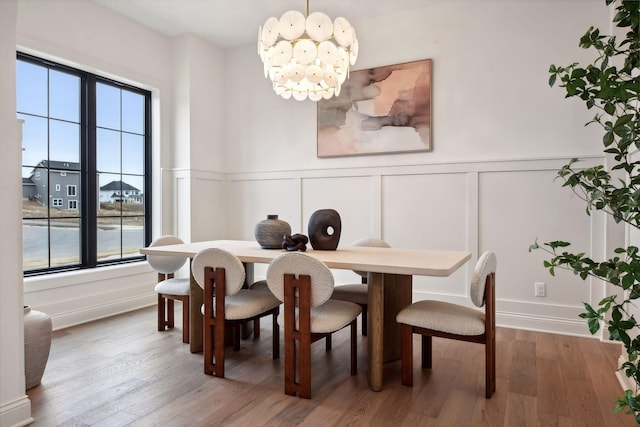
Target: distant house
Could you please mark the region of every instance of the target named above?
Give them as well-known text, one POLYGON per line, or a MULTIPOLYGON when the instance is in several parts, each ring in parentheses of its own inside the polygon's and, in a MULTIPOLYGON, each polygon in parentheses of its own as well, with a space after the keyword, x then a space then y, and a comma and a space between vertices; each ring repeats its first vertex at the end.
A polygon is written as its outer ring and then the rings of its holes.
POLYGON ((109 202, 113 203, 117 202, 137 204, 140 204, 144 202, 144 197, 142 191, 122 181, 113 181, 101 187, 100 186, 99 201, 101 203, 109 202))
POLYGON ((80 164, 73 162, 53 161, 43 160, 34 167, 29 177, 23 177, 22 182, 23 198, 37 201, 42 205, 51 207, 62 210, 79 210, 80 171, 80 164))

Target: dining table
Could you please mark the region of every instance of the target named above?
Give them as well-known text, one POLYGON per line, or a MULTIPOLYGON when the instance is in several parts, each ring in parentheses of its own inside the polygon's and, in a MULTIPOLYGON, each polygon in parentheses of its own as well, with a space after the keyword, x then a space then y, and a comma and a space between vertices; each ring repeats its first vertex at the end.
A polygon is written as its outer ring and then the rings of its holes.
MULTIPOLYGON (((400 330, 395 318, 399 311, 412 303, 412 283, 414 275, 444 277, 451 275, 471 258, 471 253, 463 251, 366 247, 346 246, 333 250, 320 250, 308 249, 304 253, 319 260, 331 269, 340 269, 367 272, 368 294, 368 327, 367 346, 368 380, 370 388, 376 392, 383 389, 383 369, 384 363, 400 359, 401 353, 400 330)), ((256 241, 238 240, 213 240, 180 244, 141 248, 140 253, 147 255, 176 256, 192 259, 199 251, 209 248, 218 248, 223 249, 237 256, 246 267, 248 283, 253 280, 253 264, 267 264, 286 251, 285 249, 262 249, 256 241)), ((201 311, 203 300, 203 292, 190 273, 190 352, 201 352, 203 345, 203 319, 201 311)))

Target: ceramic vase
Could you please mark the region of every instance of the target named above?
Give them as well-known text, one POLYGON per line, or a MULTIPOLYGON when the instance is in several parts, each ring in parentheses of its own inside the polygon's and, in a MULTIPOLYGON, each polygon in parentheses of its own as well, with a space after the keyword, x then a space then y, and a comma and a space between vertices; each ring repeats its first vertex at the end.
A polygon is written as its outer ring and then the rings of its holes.
POLYGON ((330 209, 322 209, 314 212, 309 219, 308 228, 309 240, 313 248, 317 250, 335 250, 337 249, 341 233, 341 218, 337 211, 330 209))
POLYGON ((24 343, 25 365, 26 389, 30 389, 40 384, 48 359, 51 345, 52 331, 52 324, 50 316, 40 311, 32 310, 30 306, 24 306, 24 343))
POLYGON ((281 249, 283 241, 285 235, 291 235, 291 226, 285 221, 278 219, 278 215, 268 215, 266 219, 257 223, 254 230, 254 235, 256 240, 263 249, 281 249))

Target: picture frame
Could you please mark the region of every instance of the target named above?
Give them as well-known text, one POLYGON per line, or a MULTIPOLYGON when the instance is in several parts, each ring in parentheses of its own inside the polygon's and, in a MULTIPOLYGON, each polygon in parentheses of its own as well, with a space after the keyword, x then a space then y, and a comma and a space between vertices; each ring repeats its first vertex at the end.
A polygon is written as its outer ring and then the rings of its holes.
POLYGON ((432 59, 422 60, 353 71, 343 84, 339 94, 329 99, 317 101, 317 157, 321 158, 378 154, 432 151, 432 104, 431 100, 432 74, 432 59))

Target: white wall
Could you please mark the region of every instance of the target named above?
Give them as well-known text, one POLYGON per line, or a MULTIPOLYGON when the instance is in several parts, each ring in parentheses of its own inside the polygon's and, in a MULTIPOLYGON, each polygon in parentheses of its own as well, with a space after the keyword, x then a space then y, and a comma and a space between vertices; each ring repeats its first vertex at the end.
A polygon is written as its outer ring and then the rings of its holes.
POLYGON ((522 159, 601 154, 597 129, 583 126, 592 116, 579 101, 564 99, 563 89, 547 87, 550 63, 565 64, 590 60, 593 54, 578 47, 578 39, 592 24, 605 29, 610 25, 605 1, 595 0, 481 0, 445 1, 375 20, 359 21, 353 17, 361 47, 356 69, 433 58, 433 152, 329 159, 316 157, 316 107, 314 103, 285 101, 273 95, 269 81, 263 78, 262 65, 252 46, 229 51, 228 85, 233 94, 226 99, 229 111, 236 113, 228 116, 228 166, 236 172, 321 169, 522 159))

